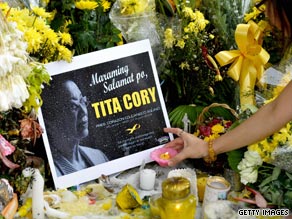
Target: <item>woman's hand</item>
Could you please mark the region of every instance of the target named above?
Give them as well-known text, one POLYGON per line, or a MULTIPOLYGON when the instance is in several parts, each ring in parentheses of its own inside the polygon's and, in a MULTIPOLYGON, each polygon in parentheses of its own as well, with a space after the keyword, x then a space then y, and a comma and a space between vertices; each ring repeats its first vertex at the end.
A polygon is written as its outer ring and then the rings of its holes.
POLYGON ((169 160, 168 165, 170 166, 174 166, 185 159, 190 158, 200 158, 204 157, 208 155, 208 143, 201 139, 200 139, 192 134, 183 131, 182 129, 178 128, 164 128, 164 132, 170 133, 174 134, 178 136, 178 138, 176 138, 170 142, 166 143, 164 147, 172 148, 178 151, 179 153, 175 156, 169 160))

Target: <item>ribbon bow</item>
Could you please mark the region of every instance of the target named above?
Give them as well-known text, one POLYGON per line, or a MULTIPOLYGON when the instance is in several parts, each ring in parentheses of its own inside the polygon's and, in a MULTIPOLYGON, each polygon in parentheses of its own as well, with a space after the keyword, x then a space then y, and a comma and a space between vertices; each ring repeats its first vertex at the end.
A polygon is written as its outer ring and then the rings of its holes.
POLYGON ((247 106, 251 105, 255 105, 254 90, 255 85, 257 81, 261 78, 264 72, 264 66, 268 61, 270 57, 268 53, 261 47, 262 41, 262 32, 259 26, 255 23, 251 21, 247 24, 238 24, 235 33, 235 40, 239 49, 240 50, 221 51, 214 56, 221 66, 224 66, 232 63, 228 70, 228 75, 234 80, 239 82, 240 90, 240 102, 242 110, 246 109, 247 106))

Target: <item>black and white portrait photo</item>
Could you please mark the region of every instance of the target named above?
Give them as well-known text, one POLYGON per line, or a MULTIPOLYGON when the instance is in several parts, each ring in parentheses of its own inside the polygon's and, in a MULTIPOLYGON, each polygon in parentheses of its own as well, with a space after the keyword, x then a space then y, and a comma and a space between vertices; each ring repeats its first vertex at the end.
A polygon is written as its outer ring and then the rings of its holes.
POLYGON ((171 140, 172 136, 163 132, 163 127, 168 127, 169 123, 149 42, 145 40, 75 57, 72 63, 49 63, 47 67, 52 79, 49 84, 44 87, 42 95, 43 103, 41 110, 40 123, 46 128, 43 136, 45 146, 56 187, 66 187, 87 181, 98 177, 102 174, 111 174, 132 167, 140 165, 142 160, 151 161, 149 155, 151 150, 171 140))

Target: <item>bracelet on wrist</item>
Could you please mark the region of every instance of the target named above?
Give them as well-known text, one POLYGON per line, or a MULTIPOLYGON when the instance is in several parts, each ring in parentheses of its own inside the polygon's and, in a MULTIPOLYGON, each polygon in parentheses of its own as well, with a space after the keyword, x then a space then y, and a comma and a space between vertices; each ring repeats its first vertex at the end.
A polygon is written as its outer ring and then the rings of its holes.
POLYGON ((210 164, 214 162, 215 160, 216 162, 217 156, 214 150, 213 145, 213 140, 210 140, 208 143, 208 154, 207 156, 203 158, 206 163, 210 164))

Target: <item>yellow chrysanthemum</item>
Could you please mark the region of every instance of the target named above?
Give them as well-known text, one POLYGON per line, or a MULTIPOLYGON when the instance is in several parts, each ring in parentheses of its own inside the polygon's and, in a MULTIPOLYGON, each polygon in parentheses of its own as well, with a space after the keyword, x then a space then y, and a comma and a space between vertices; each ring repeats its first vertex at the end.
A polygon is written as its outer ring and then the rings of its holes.
POLYGON ((122 33, 119 33, 118 36, 120 39, 121 40, 117 43, 118 47, 119 45, 123 45, 123 37, 122 33))
POLYGON ((262 9, 265 10, 265 7, 262 7, 260 11, 257 7, 253 7, 253 8, 252 12, 245 14, 244 19, 244 21, 248 22, 249 21, 255 19, 263 12, 262 9))
POLYGON ((121 10, 121 14, 127 15, 131 15, 136 14, 143 13, 148 6, 148 0, 120 0, 121 10))
POLYGON ((70 47, 73 43, 73 41, 71 35, 69 33, 65 33, 59 32, 58 34, 60 38, 61 44, 66 45, 70 45, 70 47))
POLYGON ((24 38, 27 43, 28 47, 27 46, 27 51, 30 53, 34 53, 38 52, 38 51, 41 47, 42 43, 43 43, 41 34, 33 27, 32 27, 28 29, 27 30, 24 34, 24 38))
POLYGON ((105 12, 109 10, 111 7, 111 3, 110 2, 106 0, 102 0, 101 5, 103 7, 103 11, 105 12))
POLYGON ((82 1, 75 2, 75 7, 81 10, 92 10, 98 7, 98 3, 93 1, 87 0, 80 0, 82 1))
POLYGON ((71 20, 66 20, 63 27, 63 31, 68 33, 69 31, 69 30, 68 26, 73 23, 72 22, 71 20))
POLYGON ((34 13, 35 14, 38 16, 43 17, 41 18, 46 18, 50 19, 52 16, 52 14, 48 12, 46 12, 44 8, 38 7, 33 7, 32 10, 34 13))
POLYGON ((58 57, 59 57, 58 60, 66 60, 67 62, 71 62, 72 60, 72 53, 69 49, 62 45, 59 45, 58 48, 58 54, 59 52, 58 57))

